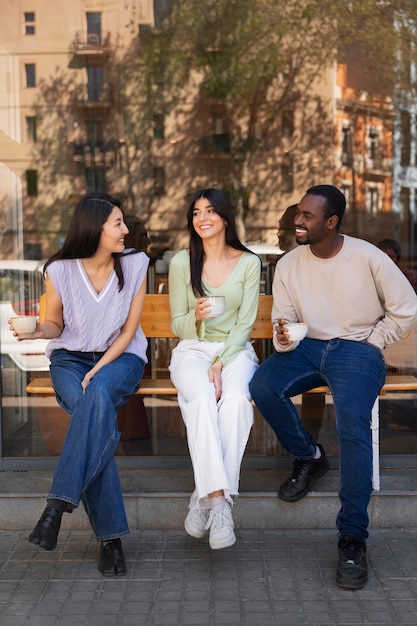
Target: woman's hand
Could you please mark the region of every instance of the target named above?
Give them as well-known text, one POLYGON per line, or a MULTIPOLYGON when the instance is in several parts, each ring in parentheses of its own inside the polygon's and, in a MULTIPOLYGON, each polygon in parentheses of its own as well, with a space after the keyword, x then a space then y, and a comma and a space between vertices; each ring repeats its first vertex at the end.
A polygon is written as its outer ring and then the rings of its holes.
POLYGON ((222 362, 218 359, 213 365, 211 365, 208 371, 209 379, 214 385, 215 389, 216 398, 217 402, 220 399, 222 391, 222 385, 221 374, 223 366, 222 362))
POLYGON ((42 331, 40 323, 39 325, 39 320, 37 320, 36 325, 35 331, 33 333, 32 332, 30 337, 26 337, 22 338, 18 335, 11 321, 12 320, 8 320, 9 327, 9 331, 16 337, 17 341, 24 341, 28 339, 32 340, 33 339, 39 339, 43 338, 43 334, 42 331))
POLYGON ((94 373, 91 369, 85 376, 81 383, 82 388, 84 393, 88 385, 92 379, 94 375, 94 373))
POLYGON ((197 322, 198 322, 204 319, 208 319, 209 318, 209 314, 211 311, 211 306, 206 297, 204 297, 199 299, 198 298, 195 310, 195 317, 197 322))
POLYGON ((279 319, 276 325, 275 326, 275 330, 277 342, 281 345, 288 345, 292 342, 289 338, 289 333, 288 329, 283 326, 286 322, 286 320, 284 319, 279 319))

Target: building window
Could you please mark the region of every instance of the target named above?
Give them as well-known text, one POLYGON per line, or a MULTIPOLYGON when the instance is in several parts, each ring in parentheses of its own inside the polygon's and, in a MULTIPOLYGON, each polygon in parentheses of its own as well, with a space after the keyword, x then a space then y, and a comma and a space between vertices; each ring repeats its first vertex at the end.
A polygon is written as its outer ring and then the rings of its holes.
POLYGON ((282 129, 282 133, 283 137, 287 139, 291 139, 293 135, 294 131, 294 110, 283 110, 281 117, 282 129))
POLYGON ((366 192, 366 206, 367 212, 371 215, 375 215, 378 213, 380 196, 378 187, 374 186, 368 186, 366 192))
POLYGON ((342 184, 341 189, 341 190, 345 197, 346 201, 346 208, 347 210, 351 209, 351 203, 352 197, 351 199, 352 193, 352 186, 350 185, 342 184))
POLYGON ((37 170, 27 170, 26 172, 26 176, 27 192, 28 196, 35 197, 38 195, 38 174, 37 170))
POLYGON ((165 171, 164 167, 154 167, 153 174, 153 189, 154 195, 159 196, 165 194, 165 171))
POLYGON ((282 178, 281 187, 282 192, 291 192, 294 190, 293 169, 293 163, 292 158, 287 155, 285 155, 281 165, 281 180, 282 178))
POLYGON ((154 7, 155 27, 160 28, 163 21, 169 14, 170 10, 170 5, 172 4, 172 0, 154 0, 154 7))
POLYGON ((36 68, 35 64, 30 63, 32 64, 25 64, 25 73, 26 87, 35 87, 36 85, 36 68))
POLYGON ((101 100, 102 98, 104 82, 104 72, 102 66, 88 66, 87 69, 87 77, 88 83, 87 87, 88 95, 88 101, 92 101, 96 102, 101 100))
POLYGON ((164 114, 160 113, 154 113, 153 116, 153 137, 156 139, 163 139, 164 137, 164 131, 165 121, 164 114))
POLYGON ((35 35, 36 33, 35 16, 35 12, 24 12, 24 34, 27 35, 35 35))
POLYGON ((27 138, 29 141, 36 142, 36 117, 34 116, 28 116, 27 115, 26 120, 27 138))
POLYGON ((401 148, 401 166, 409 166, 411 159, 411 118, 409 112, 401 112, 400 124, 401 126, 401 136, 400 140, 401 148))
POLYGON ((103 152, 104 148, 104 127, 102 122, 88 122, 86 126, 87 140, 91 148, 92 152, 97 149, 103 152))
POLYGON ((105 173, 104 169, 92 168, 87 168, 85 174, 86 174, 86 178, 87 192, 106 192, 105 177, 105 173))
POLYGON ((400 193, 400 202, 402 215, 407 218, 410 214, 411 205, 410 200, 410 189, 405 187, 402 187, 400 193))
POLYGON ((342 127, 341 146, 342 158, 342 165, 348 167, 353 167, 353 137, 352 128, 349 124, 342 127))
POLYGON ((380 169, 382 165, 381 158, 381 150, 380 137, 378 129, 372 126, 368 130, 367 150, 368 158, 370 162, 371 167, 380 169))
POLYGON ((223 107, 219 106, 215 106, 212 111, 211 117, 212 125, 212 135, 222 135, 228 133, 228 121, 223 107))
POLYGON ((101 12, 86 12, 87 28, 87 40, 90 45, 101 45, 101 12))

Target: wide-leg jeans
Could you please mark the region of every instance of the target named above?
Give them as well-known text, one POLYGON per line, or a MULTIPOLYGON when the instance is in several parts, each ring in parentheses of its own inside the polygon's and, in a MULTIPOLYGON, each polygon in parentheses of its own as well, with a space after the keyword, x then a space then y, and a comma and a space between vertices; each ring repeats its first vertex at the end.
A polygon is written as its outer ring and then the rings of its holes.
POLYGON ((305 459, 311 458, 315 451, 315 440, 305 428, 293 403, 290 398, 323 384, 329 386, 333 397, 340 452, 340 486, 339 495, 341 506, 336 522, 339 533, 368 538, 367 528, 369 521, 367 510, 372 490, 372 443, 370 425, 372 407, 385 380, 386 368, 382 352, 371 344, 339 339, 324 341, 306 338, 291 352, 275 352, 257 370, 250 384, 250 391, 255 402, 264 417, 273 429, 283 447, 296 458, 305 459))
POLYGON ((52 351, 50 372, 58 403, 67 412, 71 414, 71 418, 48 498, 60 499, 76 507, 82 501, 97 540, 102 541, 121 537, 129 532, 124 506, 120 482, 114 455, 120 436, 116 423, 117 412, 137 390, 143 373, 144 362, 134 354, 124 353, 114 361, 102 367, 91 380, 83 394, 81 383, 85 375, 101 357, 102 353, 75 352, 61 349, 52 351))

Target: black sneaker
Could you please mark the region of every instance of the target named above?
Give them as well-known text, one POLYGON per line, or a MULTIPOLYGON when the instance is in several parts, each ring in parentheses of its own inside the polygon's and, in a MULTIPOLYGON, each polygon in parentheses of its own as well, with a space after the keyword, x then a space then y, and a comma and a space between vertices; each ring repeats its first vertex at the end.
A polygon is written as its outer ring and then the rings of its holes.
POLYGON ((364 541, 359 537, 344 535, 339 538, 338 546, 339 552, 339 559, 337 568, 336 581, 338 586, 344 588, 359 589, 365 586, 367 582, 367 570, 366 545, 364 541))
POLYGON ((281 486, 279 490, 279 498, 287 502, 295 502, 303 498, 312 487, 315 481, 326 473, 330 467, 328 459, 322 446, 318 444, 321 454, 320 459, 311 459, 305 460, 299 459, 295 459, 293 463, 293 470, 291 475, 281 486))

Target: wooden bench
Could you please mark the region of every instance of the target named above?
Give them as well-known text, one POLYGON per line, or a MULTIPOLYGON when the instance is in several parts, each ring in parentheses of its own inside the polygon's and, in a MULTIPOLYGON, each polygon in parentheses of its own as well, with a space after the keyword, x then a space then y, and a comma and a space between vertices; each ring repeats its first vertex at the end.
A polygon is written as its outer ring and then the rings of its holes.
MULTIPOLYGON (((150 339, 177 339, 171 329, 169 299, 168 294, 146 294, 141 326, 146 336, 150 339)), ((271 321, 272 295, 259 295, 259 301, 258 314, 250 335, 251 339, 272 340, 272 326, 271 321)), ((380 489, 379 462, 379 398, 377 398, 372 411, 371 422, 373 453, 373 483, 375 491, 380 489)), ((137 394, 142 395, 177 395, 177 390, 168 378, 143 378, 137 394)), ((389 392, 417 391, 417 378, 410 375, 388 375, 379 395, 382 396, 389 392)), ((28 394, 47 395, 55 394, 49 377, 32 379, 25 388, 28 394)), ((330 393, 330 389, 326 386, 320 386, 307 393, 330 393)), ((42 302, 40 315, 41 319, 44 309, 44 302, 42 302)))

